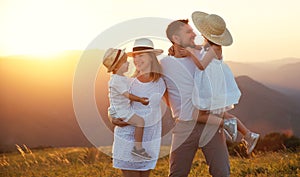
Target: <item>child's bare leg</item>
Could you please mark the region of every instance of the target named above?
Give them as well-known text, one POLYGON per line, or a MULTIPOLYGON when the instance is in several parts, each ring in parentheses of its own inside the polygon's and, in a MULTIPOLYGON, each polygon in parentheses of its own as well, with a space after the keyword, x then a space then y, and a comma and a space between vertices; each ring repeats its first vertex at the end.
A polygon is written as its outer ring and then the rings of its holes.
POLYGON ((223 120, 222 118, 217 116, 218 115, 208 113, 207 111, 199 111, 199 114, 197 120, 198 122, 210 124, 223 126, 224 121, 223 120))
POLYGON ((240 133, 244 136, 248 135, 246 134, 250 132, 248 128, 235 116, 227 112, 224 112, 224 118, 227 119, 232 118, 236 118, 237 122, 237 128, 240 133))
POLYGON ((137 150, 139 150, 143 148, 142 145, 144 129, 144 119, 137 115, 133 115, 128 121, 128 123, 134 126, 135 126, 135 131, 134 135, 135 141, 135 146, 137 150))

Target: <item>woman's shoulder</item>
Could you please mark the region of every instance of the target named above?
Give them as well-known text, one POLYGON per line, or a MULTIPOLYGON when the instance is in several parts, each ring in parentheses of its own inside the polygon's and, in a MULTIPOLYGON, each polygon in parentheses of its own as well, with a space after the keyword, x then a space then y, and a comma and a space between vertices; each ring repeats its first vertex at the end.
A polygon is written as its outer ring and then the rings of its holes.
POLYGON ((158 84, 161 89, 160 89, 161 91, 162 89, 163 93, 166 88, 166 85, 164 80, 161 76, 158 81, 158 84))
POLYGON ((173 58, 175 58, 169 55, 168 55, 159 60, 162 62, 165 62, 173 58))

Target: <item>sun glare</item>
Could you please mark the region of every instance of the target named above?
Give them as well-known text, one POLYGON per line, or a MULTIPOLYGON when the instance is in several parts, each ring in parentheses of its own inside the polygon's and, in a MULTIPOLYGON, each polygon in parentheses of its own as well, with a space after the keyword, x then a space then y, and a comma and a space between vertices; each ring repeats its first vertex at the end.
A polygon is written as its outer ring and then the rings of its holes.
POLYGON ((12 56, 16 55, 23 56, 21 55, 28 56, 32 56, 32 59, 50 59, 57 55, 58 54, 62 52, 62 50, 46 49, 36 47, 38 48, 36 48, 28 45, 28 46, 21 49, 19 48, 12 48, 5 51, 6 55, 3 56, 12 56))
POLYGON ((0 2, 0 56, 17 55, 38 55, 46 56, 64 50, 84 50, 93 39, 103 31, 119 23, 136 18, 151 17, 157 17, 175 19, 186 18, 190 18, 191 13, 196 10, 200 10, 209 13, 216 13, 225 18, 228 27, 234 38, 234 44, 224 50, 225 54, 225 59, 241 61, 268 60, 292 56, 299 57, 300 51, 297 44, 300 38, 298 34, 300 27, 296 22, 299 18, 298 8, 300 0, 292 0, 285 4, 280 1, 272 2, 272 8, 265 8, 269 6, 269 2, 255 0, 250 2, 234 2, 235 5, 241 7, 233 10, 230 2, 213 0, 194 1, 190 0, 184 8, 179 4, 175 5, 170 12, 166 11, 167 2, 161 2, 159 7, 154 3, 150 3, 146 1, 131 0, 130 2, 122 2, 118 0, 106 1, 94 1, 90 3, 86 3, 86 1, 65 1, 53 0, 49 1, 29 0, 24 1, 16 0, 5 0, 0 2), (147 8, 137 8, 129 10, 132 4, 142 7, 149 7, 147 8), (248 52, 254 49, 255 47, 256 52, 248 52), (273 11, 280 11, 281 13, 273 13, 273 11), (152 10, 156 8, 157 12, 152 10), (252 14, 255 10, 256 14, 252 14))

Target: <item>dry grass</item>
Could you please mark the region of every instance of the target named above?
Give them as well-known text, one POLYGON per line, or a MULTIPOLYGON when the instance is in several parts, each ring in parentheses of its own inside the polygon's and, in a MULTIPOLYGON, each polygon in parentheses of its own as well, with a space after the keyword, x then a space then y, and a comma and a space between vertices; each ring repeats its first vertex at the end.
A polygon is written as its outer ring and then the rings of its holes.
MULTIPOLYGON (((114 177, 121 176, 121 171, 117 169, 112 168, 112 164, 111 157, 103 152, 110 153, 111 151, 111 147, 101 147, 101 151, 95 148, 55 148, 40 150, 31 150, 24 145, 20 146, 16 145, 18 152, 3 154, 0 155, 0 176, 7 177, 9 176, 14 177, 21 176, 25 177, 34 176, 49 176, 47 177, 56 176, 89 176, 114 177)), ((230 157, 231 169, 231 176, 236 177, 253 177, 259 176, 263 177, 268 176, 280 176, 295 177, 300 176, 300 153, 280 152, 272 153, 260 153, 250 158, 230 157)), ((190 174, 191 177, 205 176, 209 176, 208 172, 208 168, 204 160, 203 154, 198 150, 190 174)), ((168 156, 162 156, 159 160, 155 169, 151 174, 152 177, 164 176, 168 176, 168 156)), ((163 147, 161 154, 165 155, 169 151, 169 147, 163 147)))

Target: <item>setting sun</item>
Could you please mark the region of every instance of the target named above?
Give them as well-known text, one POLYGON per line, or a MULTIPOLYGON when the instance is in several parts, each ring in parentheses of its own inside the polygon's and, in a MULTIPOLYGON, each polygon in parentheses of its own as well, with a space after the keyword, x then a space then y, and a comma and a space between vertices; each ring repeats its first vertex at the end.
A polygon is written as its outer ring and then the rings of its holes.
POLYGON ((89 32, 88 26, 91 27, 90 25, 87 25, 90 12, 83 10, 84 6, 83 3, 73 3, 71 4, 65 1, 44 1, 30 0, 28 1, 13 1, 1 2, 0 11, 1 38, 0 47, 0 56, 22 54, 47 55, 66 50, 80 49, 83 50, 94 36, 96 32, 89 32))

